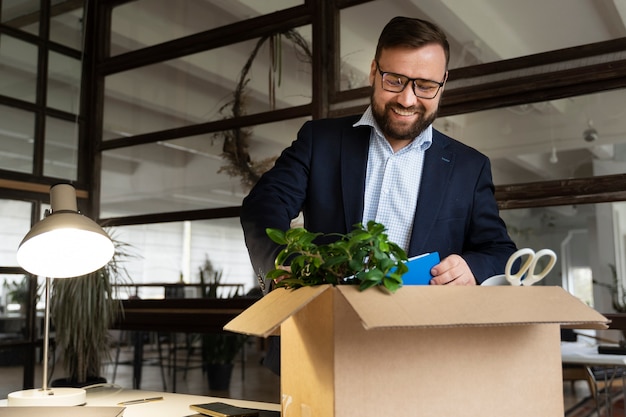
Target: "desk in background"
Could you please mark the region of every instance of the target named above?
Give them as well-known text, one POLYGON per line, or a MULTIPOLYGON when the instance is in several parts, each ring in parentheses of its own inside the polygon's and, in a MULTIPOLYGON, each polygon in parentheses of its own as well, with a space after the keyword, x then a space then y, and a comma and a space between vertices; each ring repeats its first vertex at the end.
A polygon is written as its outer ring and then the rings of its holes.
MULTIPOLYGON (((143 283, 139 284, 133 283, 122 283, 120 284, 113 284, 123 295, 125 292, 128 298, 143 298, 147 299, 162 298, 206 298, 205 294, 210 284, 192 283, 143 283)), ((219 298, 231 298, 244 296, 245 285, 241 283, 220 283, 218 286, 218 294, 219 298)), ((127 298, 121 295, 121 298, 127 298)))
MULTIPOLYGON (((258 299, 249 297, 214 299, 210 298, 143 300, 139 299, 123 300, 123 311, 111 329, 136 331, 133 364, 133 388, 140 388, 142 375, 143 353, 143 332, 201 333, 224 332, 223 326, 253 304, 258 299)), ((173 390, 176 390, 176 370, 174 366, 172 374, 172 380, 173 390)), ((176 362, 176 355, 172 360, 176 362)))
MULTIPOLYGON (((607 410, 612 410, 612 405, 609 393, 613 380, 616 375, 621 373, 622 381, 622 390, 626 402, 626 355, 599 354, 597 350, 597 345, 581 342, 561 342, 561 348, 562 360, 563 364, 580 365, 586 367, 589 373, 592 374, 591 367, 602 367, 615 371, 609 377, 609 372, 604 372, 605 393, 604 397, 607 410)), ((596 397, 596 411, 600 416, 600 392, 597 385, 598 381, 594 378, 596 397)), ((626 417, 626 406, 623 413, 626 417)), ((611 411, 608 415, 612 415, 611 411)))
POLYGON ((257 298, 245 297, 214 299, 208 298, 186 299, 161 299, 143 300, 139 299, 123 300, 123 312, 111 328, 123 330, 156 331, 192 333, 223 332, 223 326, 257 301, 257 298))

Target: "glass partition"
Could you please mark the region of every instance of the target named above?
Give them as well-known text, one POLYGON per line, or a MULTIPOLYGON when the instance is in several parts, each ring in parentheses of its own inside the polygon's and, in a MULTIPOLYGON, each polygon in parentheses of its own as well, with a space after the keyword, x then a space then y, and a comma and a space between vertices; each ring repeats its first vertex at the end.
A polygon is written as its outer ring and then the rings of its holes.
POLYGON ((30 229, 31 225, 31 210, 32 204, 28 202, 4 199, 0 199, 0 221, 2 233, 2 239, 0 239, 0 265, 5 266, 18 266, 17 261, 16 254, 19 244, 30 229))
POLYGON ((612 90, 592 94, 478 112, 440 118, 435 123, 435 127, 450 136, 485 153, 491 160, 495 185, 501 185, 626 173, 626 110, 622 104, 625 96, 624 90, 612 90))
POLYGON ((73 181, 77 180, 78 154, 78 122, 70 122, 47 116, 46 121, 45 148, 44 153, 44 175, 51 177, 60 178, 73 181))
MULTIPOLYGON (((104 139, 130 136, 202 123, 243 115, 307 104, 311 102, 311 64, 292 43, 282 37, 283 46, 280 67, 270 71, 270 41, 265 39, 249 41, 193 55, 108 76, 105 81, 104 139), (274 79, 273 83, 268 83, 268 77, 274 79)), ((310 27, 298 28, 297 33, 305 39, 310 39, 310 27)))
POLYGON ((379 34, 386 23, 395 16, 409 16, 428 20, 436 23, 446 32, 450 45, 450 69, 458 68, 520 57, 614 39, 622 36, 620 31, 610 29, 609 23, 618 12, 609 5, 597 6, 591 3, 576 3, 576 12, 568 14, 567 24, 555 24, 554 17, 562 14, 563 2, 541 2, 539 7, 517 7, 505 2, 489 2, 479 3, 456 1, 457 2, 430 0, 426 1, 376 0, 340 10, 340 55, 341 59, 340 80, 340 90, 347 90, 368 85, 368 75, 379 34), (594 27, 583 32, 580 27, 594 27))
POLYGON ((47 106, 71 113, 77 114, 79 110, 80 98, 81 61, 79 60, 51 51, 49 52, 47 92, 47 106))
POLYGON ((35 124, 35 114, 31 112, 25 111, 10 107, 0 105, 0 169, 22 172, 32 173, 33 169, 34 136, 35 124))
POLYGON ((1 23, 9 26, 35 35, 39 35, 40 1, 38 0, 5 0, 0 3, 0 11, 1 23))
POLYGON ((4 34, 0 34, 0 95, 4 95, 33 103, 36 101, 36 97, 38 54, 38 48, 34 45, 4 34))
POLYGON ((73 1, 69 10, 68 9, 67 1, 63 0, 52 0, 52 8, 50 21, 49 38, 50 40, 78 50, 83 50, 83 31, 84 11, 82 5, 83 1, 73 1))
POLYGON ((224 145, 233 131, 220 132, 111 150, 103 152, 101 204, 101 218, 144 214, 239 206, 248 189, 245 179, 250 173, 257 175, 273 165, 273 159, 293 140, 305 119, 294 119, 241 129, 251 162, 248 166, 251 171, 242 171, 232 166, 227 157, 229 147, 224 145))
POLYGON ((201 282, 200 271, 203 271, 205 282, 214 279, 213 273, 220 274, 219 283, 238 288, 238 295, 244 295, 256 286, 256 281, 243 239, 243 233, 237 218, 176 222, 157 224, 115 227, 108 230, 114 239, 129 246, 130 255, 121 259, 121 265, 125 268, 129 278, 118 287, 120 298, 137 297, 144 299, 160 299, 172 296, 179 298, 201 298, 200 287, 201 282), (171 290, 174 285, 180 286, 176 295, 171 290))
POLYGON ((204 0, 186 0, 172 7, 172 2, 167 0, 138 0, 118 6, 113 9, 112 17, 111 56, 180 38, 255 17, 303 4, 304 0, 259 1, 253 0, 222 0, 208 2, 204 0))

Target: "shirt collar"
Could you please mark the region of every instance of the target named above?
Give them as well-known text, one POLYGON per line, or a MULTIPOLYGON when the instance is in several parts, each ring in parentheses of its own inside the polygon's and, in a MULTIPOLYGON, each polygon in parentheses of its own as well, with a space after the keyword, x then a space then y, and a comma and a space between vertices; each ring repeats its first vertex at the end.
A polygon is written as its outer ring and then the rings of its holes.
MULTIPOLYGON (((423 151, 427 150, 432 145, 432 124, 431 124, 405 148, 417 148, 423 151)), ((352 127, 363 126, 371 126, 376 136, 383 139, 385 138, 372 114, 371 106, 369 106, 359 120, 352 127)))

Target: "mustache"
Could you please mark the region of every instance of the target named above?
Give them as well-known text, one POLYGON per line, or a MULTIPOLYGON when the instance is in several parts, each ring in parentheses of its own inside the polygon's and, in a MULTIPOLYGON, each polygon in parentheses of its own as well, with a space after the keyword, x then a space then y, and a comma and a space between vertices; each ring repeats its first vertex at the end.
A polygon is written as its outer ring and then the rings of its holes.
POLYGON ((408 107, 405 107, 397 103, 387 103, 385 106, 385 110, 396 110, 412 112, 424 114, 426 110, 424 106, 418 103, 417 105, 408 107))

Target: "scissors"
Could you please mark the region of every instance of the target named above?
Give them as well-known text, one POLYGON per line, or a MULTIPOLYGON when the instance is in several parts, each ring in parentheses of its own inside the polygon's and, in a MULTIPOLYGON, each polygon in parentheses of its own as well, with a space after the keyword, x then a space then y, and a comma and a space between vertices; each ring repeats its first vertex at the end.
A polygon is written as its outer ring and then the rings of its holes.
POLYGON ((515 252, 508 260, 505 269, 505 276, 511 286, 529 286, 543 279, 552 269, 556 262, 556 256, 555 252, 549 249, 542 249, 535 253, 531 248, 522 248, 515 252), (546 256, 549 258, 548 265, 539 273, 535 272, 536 265, 540 258, 546 256), (516 261, 525 256, 527 257, 517 273, 513 274, 511 272, 513 265, 516 261))

